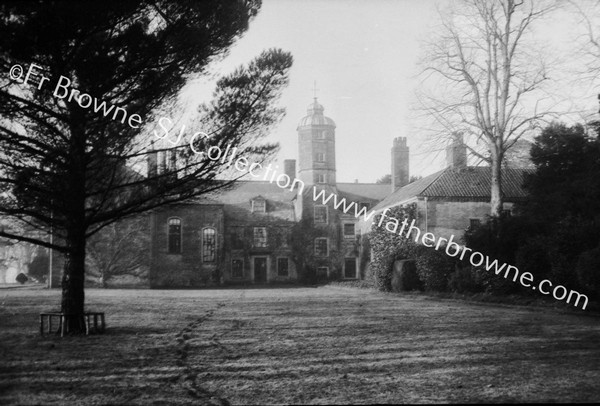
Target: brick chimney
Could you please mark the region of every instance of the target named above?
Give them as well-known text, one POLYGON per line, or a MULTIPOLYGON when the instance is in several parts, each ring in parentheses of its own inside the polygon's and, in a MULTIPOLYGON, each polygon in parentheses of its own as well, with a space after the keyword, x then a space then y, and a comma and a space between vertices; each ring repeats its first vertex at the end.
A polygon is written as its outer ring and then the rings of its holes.
POLYGON ((158 160, 157 153, 154 149, 153 142, 147 154, 147 174, 148 178, 153 178, 157 176, 157 168, 158 160))
POLYGON ((391 150, 391 188, 392 192, 409 183, 409 148, 407 145, 407 137, 396 137, 393 141, 393 146, 391 150))
POLYGON ((166 151, 159 151, 157 152, 158 160, 158 171, 157 171, 159 175, 162 175, 166 173, 166 151))
POLYGON ((462 133, 457 132, 453 134, 453 140, 451 144, 446 148, 446 155, 447 167, 452 168, 459 169, 467 167, 467 151, 466 146, 463 141, 463 137, 462 133))
POLYGON ((292 159, 287 159, 285 160, 284 161, 284 172, 290 179, 292 183, 296 177, 296 160, 292 159))

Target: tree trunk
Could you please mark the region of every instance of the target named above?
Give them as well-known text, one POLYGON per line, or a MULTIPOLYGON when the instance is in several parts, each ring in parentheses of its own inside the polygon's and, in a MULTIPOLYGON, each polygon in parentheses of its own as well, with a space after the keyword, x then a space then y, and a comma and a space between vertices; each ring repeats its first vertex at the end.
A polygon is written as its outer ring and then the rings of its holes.
POLYGON ((66 243, 69 248, 65 256, 65 260, 62 284, 62 293, 61 312, 66 314, 67 331, 70 333, 81 333, 85 331, 84 316, 84 283, 85 249, 85 232, 78 230, 69 230, 66 243))
POLYGON ((502 212, 503 206, 501 171, 502 158, 501 153, 498 152, 495 147, 492 147, 491 174, 491 184, 490 215, 494 218, 499 218, 502 212))

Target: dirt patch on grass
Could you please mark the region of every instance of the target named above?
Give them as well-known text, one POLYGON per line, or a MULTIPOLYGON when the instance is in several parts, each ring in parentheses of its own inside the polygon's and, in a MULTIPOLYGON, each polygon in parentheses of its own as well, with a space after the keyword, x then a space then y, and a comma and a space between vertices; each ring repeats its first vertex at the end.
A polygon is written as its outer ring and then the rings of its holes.
POLYGON ((59 291, 4 290, 0 295, 0 404, 272 404, 478 402, 537 402, 544 401, 587 402, 600 400, 600 351, 597 346, 600 336, 600 318, 562 314, 551 310, 469 303, 417 296, 392 296, 360 289, 319 288, 179 291, 133 290, 88 290, 88 309, 107 312, 107 334, 87 337, 39 337, 38 313, 55 307, 59 299, 59 291))

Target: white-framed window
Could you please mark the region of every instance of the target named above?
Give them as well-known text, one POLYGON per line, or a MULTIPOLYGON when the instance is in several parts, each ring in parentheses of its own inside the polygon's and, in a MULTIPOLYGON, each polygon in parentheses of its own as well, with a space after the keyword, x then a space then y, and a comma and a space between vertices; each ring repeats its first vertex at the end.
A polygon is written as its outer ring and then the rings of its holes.
POLYGON ((325 153, 321 152, 317 152, 315 155, 315 162, 325 162, 325 153))
POLYGON ((289 275, 289 259, 286 257, 280 257, 278 258, 277 259, 277 272, 278 276, 283 277, 288 277, 289 275))
POLYGON ((267 228, 265 227, 254 227, 253 232, 253 237, 254 247, 258 247, 262 248, 267 247, 267 228))
POLYGON ((320 278, 327 278, 329 273, 329 267, 323 266, 319 267, 317 267, 317 277, 320 278))
POLYGON ((326 183, 326 175, 324 174, 316 174, 315 177, 316 183, 326 183))
POLYGON ((351 257, 344 259, 344 278, 349 279, 356 279, 357 277, 357 258, 351 257))
POLYGON ((355 224, 353 223, 344 223, 343 226, 343 234, 345 239, 354 239, 356 238, 355 233, 355 224))
POLYGON ((472 231, 473 230, 477 228, 481 225, 481 221, 480 219, 472 218, 470 219, 469 220, 469 227, 472 231))
POLYGON ((174 217, 168 218, 168 254, 180 254, 182 251, 182 223, 180 218, 174 217))
POLYGON ((326 135, 326 131, 324 130, 317 130, 316 133, 316 138, 319 139, 324 139, 326 135))
POLYGON ((217 234, 215 229, 211 227, 207 227, 202 230, 202 262, 215 262, 216 258, 216 238, 217 234))
POLYGON ((320 223, 327 224, 328 222, 328 206, 322 205, 315 205, 313 209, 314 213, 314 223, 320 223))
POLYGON ((327 257, 329 252, 328 253, 329 249, 328 238, 324 237, 320 237, 315 239, 314 252, 316 257, 327 257))
POLYGON ((232 259, 231 264, 231 274, 232 278, 243 278, 244 276, 244 260, 242 259, 232 259))
POLYGON ((263 199, 258 198, 252 200, 252 212, 260 212, 262 213, 266 212, 266 201, 263 199))

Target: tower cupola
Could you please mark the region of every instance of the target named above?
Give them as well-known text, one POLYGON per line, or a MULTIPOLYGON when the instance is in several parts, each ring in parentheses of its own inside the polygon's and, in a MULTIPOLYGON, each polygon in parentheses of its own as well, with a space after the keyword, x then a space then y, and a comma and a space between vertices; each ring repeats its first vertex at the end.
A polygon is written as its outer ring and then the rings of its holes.
POLYGON ((300 120, 297 129, 299 140, 298 178, 306 184, 317 184, 336 185, 335 153, 335 123, 331 118, 324 116, 324 107, 318 103, 316 96, 312 103, 308 106, 307 115, 300 120))

